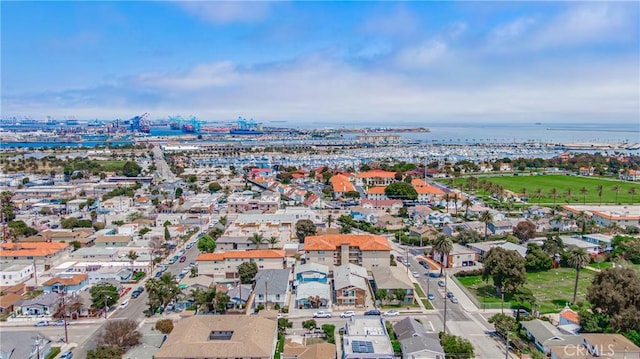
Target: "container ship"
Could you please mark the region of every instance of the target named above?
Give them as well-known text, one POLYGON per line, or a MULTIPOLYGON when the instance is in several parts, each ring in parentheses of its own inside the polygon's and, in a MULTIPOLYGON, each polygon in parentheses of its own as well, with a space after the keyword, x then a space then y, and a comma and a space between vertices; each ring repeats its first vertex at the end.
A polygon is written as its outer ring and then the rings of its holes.
POLYGON ((261 135, 265 133, 262 130, 262 126, 254 121, 253 119, 247 120, 241 117, 239 117, 237 121, 237 126, 231 129, 229 133, 232 135, 261 135))

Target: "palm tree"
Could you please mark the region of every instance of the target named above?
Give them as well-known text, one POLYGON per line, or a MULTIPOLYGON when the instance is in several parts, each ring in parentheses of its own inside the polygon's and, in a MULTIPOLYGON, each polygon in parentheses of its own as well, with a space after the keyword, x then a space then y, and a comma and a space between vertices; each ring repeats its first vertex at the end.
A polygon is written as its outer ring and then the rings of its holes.
POLYGON ((602 203, 603 186, 604 185, 598 185, 597 184, 596 189, 598 193, 599 199, 599 205, 603 204, 602 203))
POLYGON ((616 194, 615 200, 615 204, 618 204, 618 194, 621 188, 619 185, 614 185, 612 188, 612 192, 613 190, 616 194))
POLYGON ((97 211, 93 210, 90 212, 90 216, 92 223, 95 222, 98 216, 97 211))
POLYGON ((553 198, 553 207, 555 211, 556 204, 556 200, 558 196, 558 190, 555 188, 551 188, 549 192, 549 196, 553 198))
POLYGON ((462 201, 462 205, 466 206, 465 207, 465 219, 468 218, 468 212, 469 206, 473 205, 473 203, 468 197, 463 200, 465 201, 462 201))
POLYGON ((566 198, 567 203, 569 204, 572 198, 573 194, 573 192, 571 188, 569 188, 565 191, 564 195, 566 198))
POLYGON ((333 218, 331 214, 329 214, 327 218, 328 229, 329 227, 330 229, 333 221, 333 218))
POLYGON ((449 193, 445 193, 444 200, 445 198, 446 208, 446 209, 447 214, 449 211, 449 207, 448 207, 450 199, 450 197, 449 193))
POLYGON ((579 275, 581 267, 589 263, 590 261, 590 256, 584 248, 575 248, 570 251, 568 259, 568 264, 576 269, 576 274, 574 287, 573 300, 573 304, 577 303, 576 302, 577 291, 579 279, 579 275))
POLYGON ((265 239, 262 233, 254 233, 249 239, 250 242, 256 246, 256 249, 259 249, 260 245, 265 242, 265 239))
MULTIPOLYGON (((527 197, 528 192, 527 188, 522 188, 520 191, 521 195, 521 199, 527 197)), ((525 211, 526 207, 526 202, 523 201, 523 205, 522 208, 523 212, 525 211)))
POLYGON ((131 270, 133 274, 134 272, 134 262, 139 256, 136 251, 132 250, 128 252, 129 253, 125 256, 131 261, 131 270))
POLYGON ((628 190, 628 194, 631 195, 631 203, 629 204, 633 204, 634 200, 634 196, 637 195, 637 189, 636 187, 632 187, 628 190))
POLYGON ((538 200, 538 204, 540 207, 541 202, 541 198, 545 195, 543 195, 543 190, 540 188, 539 188, 535 190, 535 196, 538 200))
POLYGON ((584 237, 584 235, 586 232, 586 226, 587 216, 585 212, 584 211, 580 211, 577 216, 576 218, 576 222, 580 222, 581 224, 581 236, 584 237))
POLYGON ((484 239, 486 242, 488 235, 488 224, 493 221, 493 219, 492 215, 489 211, 485 211, 480 214, 479 221, 485 224, 485 234, 484 239))
POLYGON ((588 192, 588 188, 585 186, 583 186, 579 191, 583 196, 583 205, 586 205, 586 196, 588 192))
POLYGON ((278 238, 274 236, 273 237, 272 235, 268 241, 271 246, 272 250, 278 242, 278 238))
POLYGON ((453 243, 452 239, 448 236, 444 235, 439 235, 435 240, 433 246, 433 250, 438 252, 442 255, 441 266, 440 276, 442 277, 444 268, 448 263, 448 255, 453 249, 453 243))

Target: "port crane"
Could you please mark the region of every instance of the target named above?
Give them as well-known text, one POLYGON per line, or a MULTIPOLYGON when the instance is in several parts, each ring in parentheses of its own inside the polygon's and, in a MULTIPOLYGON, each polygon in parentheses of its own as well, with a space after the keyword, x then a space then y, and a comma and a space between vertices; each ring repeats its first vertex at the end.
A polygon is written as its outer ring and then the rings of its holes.
POLYGON ((202 121, 198 119, 194 116, 190 116, 185 119, 181 116, 169 116, 169 123, 171 130, 181 130, 188 133, 196 133, 201 131, 201 127, 202 121))
POLYGON ((150 121, 147 119, 150 113, 145 113, 142 115, 134 117, 124 122, 128 124, 130 131, 134 132, 138 132, 149 133, 150 131, 150 121))

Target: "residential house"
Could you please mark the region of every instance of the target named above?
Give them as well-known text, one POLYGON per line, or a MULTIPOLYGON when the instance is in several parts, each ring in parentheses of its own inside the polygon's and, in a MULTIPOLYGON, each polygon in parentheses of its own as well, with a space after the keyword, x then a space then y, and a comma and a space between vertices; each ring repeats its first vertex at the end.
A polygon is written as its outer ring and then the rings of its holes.
POLYGON ((580 323, 580 318, 578 313, 569 308, 568 303, 563 310, 559 314, 559 320, 557 328, 564 334, 569 334, 576 335, 580 332, 581 328, 580 323))
POLYGON ((466 247, 474 251, 478 254, 478 258, 481 260, 487 252, 491 249, 496 247, 500 247, 506 250, 514 250, 519 253, 523 257, 525 257, 527 252, 527 247, 519 245, 503 240, 496 241, 492 241, 471 243, 467 243, 466 247))
POLYGON ((132 237, 129 235, 106 235, 102 236, 96 237, 95 244, 96 247, 126 247, 131 239, 132 237))
POLYGON ((634 181, 640 181, 640 170, 629 169, 626 173, 620 174, 620 178, 621 180, 634 181))
POLYGON ((331 289, 329 284, 316 281, 313 281, 300 283, 296 286, 295 295, 296 295, 295 302, 295 306, 298 308, 330 308, 332 301, 331 289))
POLYGON ((67 229, 48 229, 41 232, 42 237, 44 237, 46 241, 53 242, 61 242, 70 243, 75 241, 79 242, 82 246, 86 246, 91 245, 92 241, 90 234, 84 231, 75 230, 67 229))
POLYGON ((528 338, 533 342, 537 349, 546 354, 549 354, 552 346, 578 345, 582 345, 582 337, 575 335, 564 335, 555 327, 549 322, 538 319, 520 322, 528 338))
POLYGON ((35 271, 34 263, 32 262, 21 263, 15 262, 17 263, 0 263, 0 277, 1 279, 0 286, 13 286, 17 284, 23 283, 34 277, 35 271))
POLYGON ((266 269, 283 269, 285 266, 285 254, 284 250, 252 250, 248 251, 233 251, 210 253, 202 253, 197 256, 196 260, 198 264, 198 274, 212 276, 216 282, 234 282, 238 280, 237 266, 245 262, 253 262, 257 263, 259 270, 266 269))
POLYGON ((70 294, 75 293, 83 289, 89 282, 89 276, 86 274, 77 274, 67 277, 57 277, 51 278, 43 283, 43 289, 44 293, 65 293, 70 294))
POLYGON ((18 308, 19 313, 24 316, 31 316, 50 315, 54 313, 57 306, 60 300, 60 295, 57 293, 45 293, 33 299, 28 299, 17 302, 14 306, 18 308))
MULTIPOLYGON (((236 307, 240 306, 242 307, 246 306, 248 300, 253 290, 252 286, 249 284, 237 284, 232 287, 228 289, 227 294, 230 298, 229 307, 236 307)), ((201 277, 206 277, 205 275, 201 277)))
POLYGON ((439 188, 422 180, 423 179, 414 178, 411 182, 418 195, 417 201, 421 203, 432 203, 446 193, 439 188))
POLYGON ((584 333, 580 335, 583 339, 583 344, 592 355, 599 357, 606 357, 616 359, 621 359, 640 358, 640 348, 621 334, 617 334, 609 333, 605 334, 601 333, 584 333))
POLYGON ((361 307, 365 306, 366 296, 369 288, 367 284, 368 275, 366 269, 357 265, 350 263, 344 265, 335 267, 333 272, 334 302, 340 306, 352 306, 361 307))
POLYGON ((433 233, 436 232, 436 229, 430 226, 412 226, 409 230, 409 235, 413 237, 416 237, 426 239, 433 237, 433 233))
POLYGON ((416 205, 410 212, 410 214, 416 224, 426 224, 430 214, 434 211, 431 207, 424 205, 416 205))
POLYGON ((289 289, 291 278, 291 271, 288 269, 264 269, 258 271, 255 277, 254 299, 253 304, 254 308, 261 304, 267 309, 280 307, 281 308, 288 304, 289 296, 289 289))
POLYGON ((91 247, 81 248, 73 252, 69 253, 69 258, 76 260, 82 260, 97 261, 110 262, 117 261, 119 257, 119 248, 112 248, 97 246, 91 247))
POLYGON ((448 268, 475 266, 478 259, 478 255, 475 251, 468 248, 462 246, 454 242, 453 249, 449 254, 446 259, 442 253, 434 249, 432 251, 432 258, 442 265, 444 265, 448 268))
POLYGON ((510 233, 514 232, 513 231, 514 225, 515 224, 508 220, 502 220, 500 221, 493 221, 488 223, 488 228, 491 233, 495 235, 500 235, 510 233))
POLYGON ((325 342, 307 345, 296 343, 291 341, 287 341, 284 346, 284 350, 282 354, 282 359, 337 359, 336 345, 325 342))
POLYGON ((386 214, 377 218, 375 225, 377 228, 381 228, 385 229, 389 231, 399 230, 403 228, 404 226, 403 218, 399 217, 396 217, 386 214))
POLYGON ((385 193, 385 187, 379 186, 375 186, 377 187, 372 187, 367 189, 366 192, 366 198, 369 200, 374 201, 389 200, 389 199, 385 193))
POLYGON ((593 176, 595 172, 595 167, 591 167, 593 166, 589 167, 580 167, 579 170, 579 175, 582 176, 593 176))
POLYGON ((0 339, 0 358, 5 359, 36 359, 47 358, 51 352, 53 342, 50 338, 38 331, 17 331, 9 329, 3 329, 0 339))
POLYGON ((353 185, 345 175, 338 174, 331 177, 330 180, 333 190, 333 195, 334 199, 342 198, 346 192, 352 192, 357 191, 353 185))
POLYGON ((361 359, 365 358, 386 359, 395 359, 395 354, 392 345, 385 327, 383 318, 376 316, 357 316, 349 318, 345 325, 345 332, 342 339, 342 359, 361 359))
POLYGON ((183 288, 183 291, 188 293, 193 289, 209 290, 214 284, 213 278, 205 275, 199 275, 195 277, 185 276, 180 282, 180 287, 183 288))
POLYGON ((228 212, 231 213, 242 213, 252 211, 258 211, 261 213, 274 213, 278 210, 280 203, 280 193, 276 192, 266 191, 262 192, 259 197, 255 198, 252 191, 246 191, 242 192, 236 192, 229 195, 227 200, 228 212))
POLYGON ((391 247, 386 237, 377 235, 341 234, 335 235, 335 234, 330 235, 310 236, 305 239, 304 248, 307 261, 318 263, 325 265, 331 270, 336 266, 351 263, 359 265, 369 270, 379 266, 390 266, 390 253, 391 247))
POLYGON ((101 265, 98 269, 94 269, 86 273, 89 275, 89 283, 95 283, 107 280, 110 280, 118 282, 125 282, 130 280, 133 276, 133 272, 129 263, 119 262, 117 266, 111 265, 101 265))
POLYGON ((382 290, 386 293, 386 298, 382 301, 384 305, 388 303, 397 304, 410 304, 415 302, 414 288, 413 284, 407 275, 406 271, 403 267, 393 266, 387 267, 377 267, 372 269, 373 281, 370 282, 372 286, 372 292, 375 294, 382 290))
POLYGON ((567 235, 558 236, 562 239, 564 246, 571 246, 585 249, 585 250, 592 255, 596 255, 600 253, 602 249, 599 244, 591 243, 575 237, 567 235))
POLYGON ((62 257, 66 253, 71 251, 71 248, 68 243, 32 242, 19 242, 17 243, 0 243, 0 260, 9 263, 32 261, 37 260, 38 262, 48 264, 54 262, 62 257))
POLYGON ((415 319, 410 317, 407 317, 393 324, 393 329, 402 349, 403 359, 445 359, 445 354, 440 344, 440 341, 437 333, 427 332, 424 326, 415 319))
POLYGON ((200 315, 180 319, 162 346, 154 355, 155 359, 217 358, 222 359, 250 358, 271 359, 276 348, 277 338, 277 321, 259 316, 231 315, 201 316, 200 315))
POLYGON ((21 296, 13 293, 10 293, 0 296, 0 314, 11 313, 14 311, 14 305, 21 300, 23 300, 21 296))
POLYGON ((446 213, 434 211, 428 216, 427 221, 428 224, 437 227, 441 227, 447 224, 452 223, 454 222, 452 217, 450 213, 446 213))
POLYGON ((356 174, 356 185, 361 186, 386 186, 394 182, 396 182, 395 177, 395 172, 384 171, 375 169, 377 170, 366 171, 356 174))
POLYGON ((394 213, 398 211, 398 210, 404 206, 402 200, 396 199, 390 199, 382 200, 380 199, 376 200, 366 199, 362 199, 361 202, 361 206, 366 209, 375 209, 387 211, 394 213))
POLYGON ((296 282, 300 283, 315 282, 324 283, 328 283, 328 272, 329 274, 328 266, 322 264, 311 262, 307 262, 307 263, 295 266, 295 278, 296 282))

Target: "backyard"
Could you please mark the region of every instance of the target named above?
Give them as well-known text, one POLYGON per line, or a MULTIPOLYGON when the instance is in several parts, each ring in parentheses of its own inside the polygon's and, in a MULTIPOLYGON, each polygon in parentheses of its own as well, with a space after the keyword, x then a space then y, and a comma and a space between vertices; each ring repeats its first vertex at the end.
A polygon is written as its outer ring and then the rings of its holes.
MULTIPOLYGON (((567 202, 581 204, 584 202, 589 203, 600 203, 597 187, 603 185, 602 198, 602 204, 615 204, 616 196, 616 192, 612 189, 617 184, 620 188, 617 194, 619 203, 624 204, 630 204, 637 203, 640 198, 638 194, 633 196, 628 192, 632 188, 636 188, 637 193, 640 193, 640 186, 634 183, 608 179, 572 176, 552 175, 537 175, 533 176, 525 175, 519 176, 511 176, 479 177, 478 180, 491 182, 501 186, 506 190, 521 194, 523 187, 527 191, 526 195, 529 199, 528 203, 535 204, 539 203, 550 204, 555 200, 549 194, 554 187, 557 191, 558 195, 555 201, 557 204, 563 204, 567 202), (537 189, 541 189, 544 197, 538 198, 534 197, 537 189), (584 186, 588 191, 585 196, 579 192, 584 186), (572 193, 570 197, 565 195, 568 189, 571 189, 572 193)), ((461 185, 465 183, 467 179, 462 178, 454 181, 457 185, 461 185)), ((484 190, 479 189, 477 194, 487 194, 484 190)))
MULTIPOLYGON (((547 271, 526 273, 527 287, 531 289, 537 301, 536 305, 536 309, 543 313, 557 312, 564 308, 567 302, 571 302, 573 294, 573 287, 575 279, 575 270, 570 268, 558 268, 547 271)), ((491 280, 486 282, 482 280, 482 276, 457 277, 457 279, 475 295, 480 304, 485 303, 490 304, 492 308, 496 307, 494 303, 501 303, 501 298, 496 293, 491 280)), ((594 275, 592 271, 583 269, 580 274, 580 278, 578 288, 577 301, 584 301, 586 296, 587 289, 592 282, 594 275)), ((510 304, 515 306, 517 302, 511 302, 510 304)), ((505 307, 509 308, 509 304, 505 302, 505 307)), ((509 301, 508 297, 505 301, 509 301)), ((526 303, 525 306, 530 307, 526 303)))

